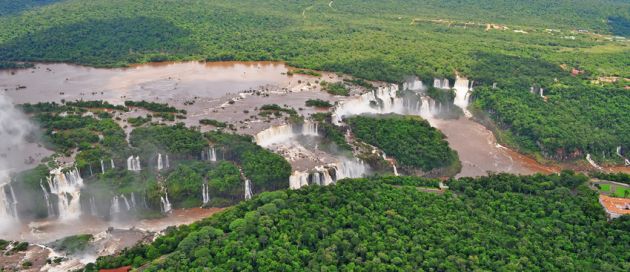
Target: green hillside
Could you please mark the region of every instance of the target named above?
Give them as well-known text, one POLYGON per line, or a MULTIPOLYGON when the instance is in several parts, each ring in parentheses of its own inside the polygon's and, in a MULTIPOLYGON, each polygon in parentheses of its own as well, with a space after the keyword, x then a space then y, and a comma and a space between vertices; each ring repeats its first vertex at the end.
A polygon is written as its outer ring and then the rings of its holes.
POLYGON ((595 193, 582 184, 586 177, 565 173, 561 175, 522 177, 503 175, 474 179, 453 180, 448 183, 452 191, 444 194, 427 193, 414 186, 430 186, 431 182, 411 181, 404 177, 368 180, 364 179, 343 181, 336 185, 325 187, 313 186, 301 190, 266 193, 206 220, 173 230, 150 245, 133 248, 116 257, 101 257, 97 263, 100 268, 127 265, 140 266, 151 260, 145 271, 186 271, 209 267, 216 271, 497 271, 625 271, 629 269, 627 245, 630 241, 629 217, 608 224, 595 193), (388 184, 405 184, 405 186, 393 186, 388 184))
POLYGON ((630 151, 628 112, 629 87, 630 68, 630 42, 599 34, 628 35, 630 27, 630 2, 617 0, 509 1, 486 0, 364 1, 279 1, 267 0, 223 1, 191 0, 179 1, 127 0, 93 1, 68 0, 64 1, 2 1, 0 23, 0 67, 15 67, 14 61, 41 61, 68 62, 107 67, 166 60, 283 60, 294 66, 347 73, 361 78, 399 82, 411 75, 419 76, 425 83, 431 83, 434 76, 454 78, 457 73, 475 80, 476 86, 492 86, 494 82, 502 91, 495 93, 482 92, 474 97, 481 100, 476 107, 489 116, 505 134, 504 142, 525 152, 533 153, 549 159, 578 159, 591 152, 596 160, 618 163, 613 155, 618 146, 630 151), (528 93, 531 86, 542 86, 547 90, 552 103, 545 104, 528 93), (618 82, 601 87, 590 83, 601 76, 616 77, 618 82), (526 107, 528 111, 514 111, 515 106, 526 107), (574 68, 582 72, 574 77, 570 74, 574 68))

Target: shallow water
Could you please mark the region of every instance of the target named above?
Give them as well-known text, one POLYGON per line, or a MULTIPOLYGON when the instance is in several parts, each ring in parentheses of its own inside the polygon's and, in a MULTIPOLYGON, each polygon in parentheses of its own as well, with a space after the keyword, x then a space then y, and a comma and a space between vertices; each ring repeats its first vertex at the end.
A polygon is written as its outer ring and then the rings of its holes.
POLYGON ((115 103, 121 103, 127 100, 165 100, 183 98, 203 97, 218 98, 227 94, 257 88, 262 86, 291 80, 293 78, 282 74, 288 71, 287 65, 277 62, 185 62, 181 63, 155 63, 138 65, 127 68, 110 69, 94 68, 68 64, 38 64, 34 69, 0 71, 0 90, 4 90, 13 98, 15 103, 39 102, 83 99, 88 100, 105 100, 115 103))
POLYGON ((451 148, 457 151, 462 165, 462 170, 456 177, 471 177, 487 175, 488 172, 504 172, 516 174, 551 173, 557 170, 542 165, 529 158, 498 144, 495 137, 492 132, 482 125, 467 118, 462 117, 456 120, 450 120, 430 119, 431 125, 437 128, 445 134, 451 148))

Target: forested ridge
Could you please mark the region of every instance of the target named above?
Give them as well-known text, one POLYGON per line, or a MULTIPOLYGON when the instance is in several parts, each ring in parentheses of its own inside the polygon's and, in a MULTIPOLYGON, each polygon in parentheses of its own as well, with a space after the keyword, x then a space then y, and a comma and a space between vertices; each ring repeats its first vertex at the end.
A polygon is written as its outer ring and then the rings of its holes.
MULTIPOLYGON (((624 154, 630 150, 627 123, 628 80, 630 74, 630 45, 625 41, 593 33, 629 36, 630 2, 613 0, 511 1, 482 0, 349 1, 223 1, 168 1, 130 0, 96 1, 67 0, 63 1, 1 1, 0 34, 0 67, 13 67, 23 65, 12 61, 43 61, 80 63, 94 66, 111 67, 154 61, 279 60, 298 67, 347 73, 365 79, 400 82, 413 74, 429 85, 435 77, 454 78, 456 74, 470 78, 479 90, 477 108, 492 118, 501 132, 506 132, 502 141, 525 152, 542 155, 548 159, 575 159, 591 152, 596 160, 618 163, 610 154, 620 145, 624 154), (535 102, 528 91, 532 86, 545 88, 550 103, 535 102), (602 76, 616 77, 617 82, 600 86, 589 82, 602 76), (495 84, 501 90, 490 94, 485 88, 495 84)), ((137 119, 133 124, 140 125, 148 120, 137 119)))
POLYGON ((431 182, 414 181, 388 176, 386 184, 378 178, 341 181, 328 187, 310 186, 302 189, 265 193, 205 220, 169 231, 150 245, 142 245, 125 251, 120 255, 100 258, 94 267, 105 268, 126 265, 141 266, 148 271, 178 271, 207 268, 223 271, 467 271, 471 270, 520 271, 625 271, 629 269, 627 245, 630 241, 629 217, 608 222, 594 192, 585 186, 586 177, 566 172, 561 175, 516 176, 503 174, 486 177, 449 180, 451 190, 443 194, 426 193, 414 186, 431 186, 431 182))
POLYGON ((605 33, 611 32, 607 17, 613 17, 618 26, 630 19, 630 3, 609 0, 537 1, 440 1, 434 0, 412 1, 335 1, 328 7, 329 1, 168 1, 130 0, 96 1, 67 0, 48 5, 27 5, 37 7, 0 17, 0 54, 1 60, 59 61, 80 63, 98 66, 117 66, 141 62, 171 60, 282 60, 301 67, 350 73, 364 78, 397 81, 408 75, 417 75, 426 78, 433 76, 453 76, 454 70, 477 79, 480 72, 477 64, 485 62, 478 52, 560 65, 580 66, 599 74, 628 75, 618 57, 629 50, 624 44, 609 42, 587 35, 571 34, 570 30, 582 28, 605 33), (485 31, 486 23, 510 25, 509 30, 485 31), (602 45, 609 45, 609 50, 602 52, 589 52, 602 45), (478 23, 480 27, 462 27, 467 22, 478 23), (430 21, 442 19, 458 22, 454 24, 430 21), (514 33, 512 29, 526 29, 528 34, 514 33), (548 28, 557 28, 565 32, 544 32, 548 28), (578 36, 575 40, 563 38, 567 36, 578 36))

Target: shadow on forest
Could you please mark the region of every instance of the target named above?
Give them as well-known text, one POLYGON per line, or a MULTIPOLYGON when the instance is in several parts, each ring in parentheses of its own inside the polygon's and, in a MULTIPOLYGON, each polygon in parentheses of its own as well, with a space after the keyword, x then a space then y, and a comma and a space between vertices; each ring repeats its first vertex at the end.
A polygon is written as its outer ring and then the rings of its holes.
POLYGON ((477 51, 471 56, 476 62, 471 68, 472 78, 479 84, 491 85, 496 82, 500 86, 510 86, 528 89, 533 85, 542 86, 547 86, 555 80, 569 77, 569 73, 563 70, 559 66, 541 59, 512 56, 502 54, 477 51))
POLYGON ((64 0, 11 0, 7 1, 0 1, 0 16, 5 16, 17 14, 27 10, 42 6, 48 5, 63 1, 64 0))
POLYGON ((394 82, 399 82, 404 79, 399 75, 410 74, 412 72, 407 72, 400 68, 394 66, 389 62, 379 57, 374 57, 370 58, 360 59, 353 61, 340 62, 333 59, 317 68, 318 70, 332 71, 336 71, 347 74, 351 74, 358 77, 370 80, 384 80, 394 82))
POLYGON ((608 19, 608 23, 611 29, 611 32, 615 35, 630 37, 630 20, 627 19, 623 17, 609 17, 608 19))
POLYGON ((79 23, 50 28, 43 31, 28 34, 0 45, 0 59, 16 61, 39 61, 84 63, 99 66, 117 66, 145 61, 162 61, 167 60, 178 54, 184 54, 188 55, 199 51, 197 45, 188 39, 190 32, 182 29, 163 19, 143 17, 137 18, 120 18, 104 20, 92 20, 79 23))

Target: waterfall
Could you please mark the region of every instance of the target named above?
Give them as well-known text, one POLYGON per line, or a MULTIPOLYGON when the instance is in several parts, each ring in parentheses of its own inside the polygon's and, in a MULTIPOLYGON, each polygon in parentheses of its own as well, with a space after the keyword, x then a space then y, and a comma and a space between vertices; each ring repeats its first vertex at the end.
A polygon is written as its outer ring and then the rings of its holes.
POLYGON ((260 132, 255 136, 255 140, 258 145, 265 146, 269 146, 275 143, 279 143, 287 141, 290 138, 294 136, 293 132, 293 128, 291 124, 287 124, 289 125, 274 126, 260 132))
POLYGON ((294 171, 290 177, 289 180, 289 184, 291 189, 298 189, 304 186, 310 185, 309 184, 309 179, 310 175, 308 172, 294 171))
POLYGON ((47 208, 47 213, 49 217, 54 215, 55 214, 53 205, 52 204, 50 200, 50 196, 48 192, 45 188, 41 179, 40 181, 40 186, 43 192, 43 193, 47 208))
POLYGON ((357 178, 365 176, 367 172, 367 168, 363 162, 358 160, 351 160, 341 157, 340 162, 316 167, 313 170, 304 172, 300 171, 294 171, 289 179, 290 187, 292 189, 298 189, 305 186, 314 185, 326 186, 334 183, 338 180, 346 178, 357 178))
POLYGON ((162 209, 163 213, 168 213, 172 210, 172 206, 168 197, 168 192, 165 192, 165 196, 161 196, 160 199, 161 199, 162 209))
POLYGON ((386 161, 388 161, 391 165, 393 169, 394 174, 395 176, 399 176, 399 174, 394 160, 390 159, 389 160, 384 152, 382 155, 382 158, 386 161))
POLYGON ((93 176, 93 172, 91 164, 89 166, 88 164, 89 168, 90 176, 93 176))
POLYGON ((128 212, 132 208, 127 198, 123 193, 121 196, 121 199, 122 197, 124 204, 125 202, 125 206, 128 212))
POLYGON ((163 169, 162 155, 159 153, 158 152, 157 166, 157 170, 160 171, 163 169))
POLYGON ((165 154, 165 168, 168 168, 166 169, 170 168, 170 165, 169 158, 168 154, 165 154))
POLYGON ((239 168, 241 179, 245 180, 244 185, 244 199, 247 200, 251 199, 253 196, 251 182, 245 175, 242 169, 243 168, 239 168))
POLYGON ((624 160, 625 167, 626 166, 630 166, 630 160, 624 157, 621 153, 621 146, 618 146, 616 149, 616 154, 624 160))
POLYGON ((462 109, 467 117, 471 117, 472 115, 467 109, 469 101, 470 92, 472 92, 472 86, 473 82, 470 82, 468 79, 458 76, 456 80, 454 88, 455 90, 455 95, 454 104, 462 109))
POLYGON ((17 200, 10 182, 0 186, 0 225, 8 224, 17 221, 18 217, 17 206, 17 200))
POLYGON ((93 216, 97 216, 98 214, 98 213, 94 196, 93 195, 90 199, 90 205, 91 215, 93 216))
MULTIPOLYGON (((426 119, 430 119, 431 118, 436 114, 435 109, 435 101, 428 97, 424 96, 421 99, 420 116, 421 116, 426 119), (433 106, 430 104, 433 103, 433 106)), ((440 106, 441 108, 441 103, 440 106)))
POLYGON ((403 83, 403 89, 406 90, 417 91, 424 90, 425 88, 422 81, 420 81, 418 77, 414 77, 408 80, 403 83))
POLYGON ((276 126, 273 126, 256 134, 255 139, 256 143, 261 146, 265 147, 270 146, 276 143, 284 143, 292 138, 300 135, 317 136, 319 135, 318 130, 318 123, 314 122, 306 121, 298 127, 293 124, 288 124, 276 126))
POLYGON ((541 98, 542 96, 544 99, 544 89, 542 88, 540 88, 540 94, 539 92, 541 98))
POLYGON ((587 154, 586 159, 589 163, 590 164, 595 168, 599 170, 603 170, 603 168, 601 166, 597 165, 595 161, 593 160, 592 159, 590 154, 587 154))
POLYGON ((204 205, 206 204, 210 201, 209 192, 208 184, 202 184, 202 200, 204 205))
POLYGON ((80 175, 78 169, 75 169, 65 173, 62 172, 61 167, 50 172, 51 176, 48 179, 48 184, 52 194, 56 195, 58 198, 58 204, 59 218, 64 220, 69 219, 77 219, 81 214, 81 206, 80 199, 81 189, 83 186, 83 180, 80 175))
POLYGON ((139 156, 134 157, 132 154, 127 160, 127 169, 130 171, 141 171, 140 159, 139 156))
POLYGON ((110 214, 112 215, 120 213, 120 206, 119 197, 117 196, 113 196, 111 203, 110 210, 110 214))
POLYGON ((246 178, 245 180, 244 189, 245 190, 244 195, 244 199, 247 200, 251 199, 253 196, 251 185, 251 184, 250 180, 246 178))
POLYGON ((436 78, 435 77, 433 86, 434 88, 443 89, 450 89, 450 83, 448 79, 446 78, 442 79, 436 78))
POLYGON ((334 167, 336 171, 335 174, 336 176, 335 181, 340 180, 346 178, 357 178, 361 177, 365 175, 367 171, 367 169, 364 163, 358 159, 354 160, 342 159, 341 162, 335 164, 334 167))
POLYGON ((115 167, 115 165, 113 159, 110 159, 111 167, 113 170, 115 167))
POLYGON ((302 135, 318 136, 318 123, 316 122, 304 122, 302 125, 302 135))
POLYGON ((133 191, 131 194, 131 204, 133 208, 136 208, 137 207, 136 203, 135 194, 133 191))
POLYGON ((216 151, 214 147, 212 147, 211 149, 210 147, 209 154, 209 160, 212 162, 216 162, 217 160, 216 151))

